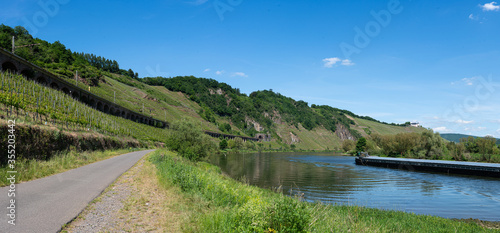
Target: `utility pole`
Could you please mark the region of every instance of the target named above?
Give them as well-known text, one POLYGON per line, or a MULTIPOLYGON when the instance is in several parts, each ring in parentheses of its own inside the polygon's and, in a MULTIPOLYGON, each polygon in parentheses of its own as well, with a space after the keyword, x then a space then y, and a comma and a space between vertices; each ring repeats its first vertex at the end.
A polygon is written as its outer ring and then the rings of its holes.
POLYGON ((75 85, 78 86, 77 82, 78 80, 78 71, 77 69, 75 76, 75 85))
POLYGON ((28 47, 31 47, 36 45, 40 45, 40 43, 26 45, 18 46, 16 47, 15 44, 15 38, 16 37, 12 36, 12 51, 13 55, 15 52, 15 48, 28 47))
POLYGON ((114 91, 114 103, 116 103, 116 91, 114 91))

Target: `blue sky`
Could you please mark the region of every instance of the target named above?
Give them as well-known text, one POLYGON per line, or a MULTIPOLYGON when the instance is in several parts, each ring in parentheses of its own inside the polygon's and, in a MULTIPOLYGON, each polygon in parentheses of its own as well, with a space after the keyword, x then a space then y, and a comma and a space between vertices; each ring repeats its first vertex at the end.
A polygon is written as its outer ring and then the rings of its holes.
POLYGON ((388 122, 403 123, 407 121, 418 121, 425 127, 443 133, 463 133, 481 136, 488 135, 500 137, 500 3, 490 1, 412 1, 408 0, 360 1, 332 1, 328 0, 310 1, 208 0, 120 1, 103 0, 98 2, 69 0, 3 1, 0 11, 0 22, 10 26, 22 25, 37 37, 52 42, 59 40, 73 51, 93 53, 119 62, 121 68, 133 68, 141 77, 191 75, 215 79, 229 84, 247 94, 257 90, 269 89, 310 104, 329 105, 388 122))

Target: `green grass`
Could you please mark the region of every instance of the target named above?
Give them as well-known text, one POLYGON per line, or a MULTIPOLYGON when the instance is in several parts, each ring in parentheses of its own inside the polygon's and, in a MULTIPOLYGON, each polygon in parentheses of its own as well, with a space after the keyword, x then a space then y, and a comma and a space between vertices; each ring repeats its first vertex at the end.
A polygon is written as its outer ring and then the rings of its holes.
POLYGON ((376 122, 358 118, 354 118, 355 124, 359 127, 354 128, 359 131, 361 134, 366 136, 367 133, 365 129, 367 129, 372 133, 377 133, 381 135, 392 135, 400 133, 418 132, 419 133, 423 132, 426 129, 419 127, 406 127, 389 125, 383 124, 376 122))
POLYGON ((151 86, 130 78, 115 74, 109 74, 102 78, 103 82, 99 83, 99 86, 91 87, 91 92, 103 98, 137 112, 153 118, 170 122, 183 118, 204 122, 204 129, 214 131, 218 131, 216 126, 205 121, 199 117, 198 112, 201 106, 190 100, 183 94, 169 91, 164 87, 151 86))
POLYGON ((483 228, 475 223, 469 223, 437 217, 396 211, 389 211, 357 206, 333 205, 327 205, 320 203, 311 203, 303 202, 298 198, 293 198, 235 181, 221 174, 221 170, 217 167, 204 162, 193 163, 165 150, 157 150, 151 156, 151 160, 156 166, 160 181, 168 186, 178 186, 183 193, 190 196, 199 203, 204 203, 205 209, 191 217, 191 222, 185 226, 185 231, 192 232, 341 232, 495 232, 492 230, 483 228))
MULTIPOLYGON (((68 151, 59 153, 53 156, 48 161, 32 160, 20 160, 16 161, 15 166, 17 172, 16 183, 28 181, 52 175, 76 168, 99 161, 130 152, 140 150, 139 148, 129 149, 125 149, 104 151, 82 152, 68 151)), ((6 172, 12 170, 5 166, 0 168, 0 174, 4 177, 8 177, 6 172)), ((7 185, 5 178, 0 181, 0 188, 7 185)))

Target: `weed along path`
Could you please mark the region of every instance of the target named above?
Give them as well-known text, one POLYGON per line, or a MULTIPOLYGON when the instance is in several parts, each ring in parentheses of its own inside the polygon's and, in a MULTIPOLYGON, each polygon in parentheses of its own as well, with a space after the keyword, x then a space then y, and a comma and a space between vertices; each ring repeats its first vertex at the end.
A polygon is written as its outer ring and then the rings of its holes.
POLYGON ((107 187, 123 173, 129 169, 146 154, 154 150, 147 150, 124 154, 62 173, 36 180, 16 185, 14 198, 8 196, 10 187, 6 187, 0 188, 0 201, 2 208, 0 216, 0 232, 7 232, 11 233, 20 232, 26 233, 33 232, 58 232, 62 226, 70 221, 74 218, 95 198, 107 187), (11 204, 13 208, 8 208, 11 204), (13 212, 13 215, 8 215, 13 212))

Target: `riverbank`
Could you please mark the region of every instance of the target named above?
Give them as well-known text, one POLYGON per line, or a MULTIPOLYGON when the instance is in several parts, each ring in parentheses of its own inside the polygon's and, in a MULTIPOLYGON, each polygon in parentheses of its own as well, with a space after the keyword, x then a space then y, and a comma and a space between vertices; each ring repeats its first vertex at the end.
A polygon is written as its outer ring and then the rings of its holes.
POLYGON ((425 215, 419 215, 397 211, 389 211, 357 206, 333 205, 326 205, 319 203, 312 203, 302 202, 300 197, 291 198, 272 191, 259 188, 235 181, 223 175, 218 167, 204 162, 193 163, 164 150, 158 150, 151 155, 151 160, 158 170, 158 175, 161 183, 179 187, 183 194, 206 206, 203 210, 194 214, 185 230, 192 232, 223 232, 242 231, 271 232, 275 230, 287 231, 293 229, 298 231, 319 232, 339 231, 344 232, 350 231, 361 232, 458 232, 496 232, 491 229, 486 229, 473 222, 466 222, 425 215))

